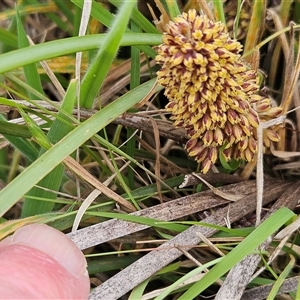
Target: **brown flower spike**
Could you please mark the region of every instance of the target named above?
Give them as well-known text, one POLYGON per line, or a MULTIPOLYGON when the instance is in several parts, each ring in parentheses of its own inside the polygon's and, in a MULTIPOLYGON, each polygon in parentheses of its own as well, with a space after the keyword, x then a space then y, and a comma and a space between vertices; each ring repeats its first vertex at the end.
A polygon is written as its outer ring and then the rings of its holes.
MULTIPOLYGON (((256 129, 260 121, 265 120, 278 116, 281 112, 280 107, 272 107, 270 99, 258 95, 258 86, 256 82, 256 72, 250 68, 241 58, 239 53, 242 48, 240 43, 230 38, 224 24, 220 22, 213 22, 204 15, 198 15, 194 9, 177 17, 167 25, 167 31, 163 37, 163 44, 159 46, 156 58, 157 63, 162 64, 161 70, 157 72, 159 83, 165 87, 165 94, 169 101, 166 108, 172 115, 175 127, 184 127, 189 138, 186 147, 188 154, 201 164, 202 172, 206 173, 218 159, 220 149, 224 149, 223 154, 227 161, 234 159, 253 160, 257 150, 256 129)), ((271 141, 278 141, 278 135, 269 128, 264 134, 264 143, 267 148, 271 141)))

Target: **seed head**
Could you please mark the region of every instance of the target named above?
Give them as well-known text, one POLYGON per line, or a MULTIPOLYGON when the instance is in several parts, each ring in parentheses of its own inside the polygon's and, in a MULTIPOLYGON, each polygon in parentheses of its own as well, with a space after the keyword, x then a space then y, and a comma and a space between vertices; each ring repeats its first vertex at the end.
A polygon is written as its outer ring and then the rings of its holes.
MULTIPOLYGON (((258 95, 258 86, 256 82, 256 72, 250 68, 241 58, 240 53, 242 47, 240 43, 230 38, 224 24, 220 22, 213 22, 204 15, 197 15, 196 10, 191 10, 187 13, 183 13, 168 24, 166 32, 163 36, 163 44, 159 46, 156 58, 157 63, 162 65, 161 70, 157 72, 159 83, 165 87, 165 94, 169 101, 165 109, 170 112, 175 126, 184 128, 189 138, 186 147, 188 154, 201 164, 202 172, 205 173, 216 163, 220 150, 224 148, 224 156, 226 160, 234 159, 253 160, 257 150, 256 129, 259 123, 259 114, 273 115, 280 113, 280 109, 271 107, 267 99, 258 95)), ((266 140, 271 136, 273 142, 276 138, 272 135, 268 134, 266 140)))

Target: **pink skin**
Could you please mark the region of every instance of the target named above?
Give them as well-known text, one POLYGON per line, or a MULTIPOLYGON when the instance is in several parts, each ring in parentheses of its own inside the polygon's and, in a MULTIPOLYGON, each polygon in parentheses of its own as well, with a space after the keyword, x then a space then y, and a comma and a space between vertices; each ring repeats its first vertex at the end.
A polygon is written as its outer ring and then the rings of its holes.
POLYGON ((22 227, 13 234, 0 242, 0 299, 88 299, 90 287, 89 277, 86 268, 86 261, 82 253, 72 241, 67 238, 64 234, 57 230, 44 224, 33 224, 22 227))

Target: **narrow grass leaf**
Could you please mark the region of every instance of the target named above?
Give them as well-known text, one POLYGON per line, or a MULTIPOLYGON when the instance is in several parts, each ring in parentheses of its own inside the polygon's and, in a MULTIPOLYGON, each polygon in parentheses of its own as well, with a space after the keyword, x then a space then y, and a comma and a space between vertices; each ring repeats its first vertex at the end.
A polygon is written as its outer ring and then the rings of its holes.
MULTIPOLYGON (((3 133, 4 138, 8 141, 9 141, 11 145, 17 149, 31 161, 33 161, 37 159, 38 155, 38 150, 28 141, 24 138, 21 137, 3 133)), ((3 115, 1 113, 0 115, 0 120, 4 122, 7 122, 3 115)), ((31 136, 31 134, 28 129, 27 129, 30 134, 31 136)), ((22 130, 23 134, 25 131, 22 130)))
MULTIPOLYGON (((221 257, 213 260, 201 266, 196 268, 183 276, 175 282, 169 286, 162 292, 161 292, 159 296, 158 296, 153 300, 159 300, 166 299, 164 298, 170 294, 170 293, 178 288, 179 285, 191 278, 202 272, 206 269, 222 261, 223 257, 221 257)), ((188 299, 190 298, 186 298, 184 299, 188 299)))
MULTIPOLYGON (((104 272, 110 271, 119 270, 126 267, 134 262, 140 258, 142 256, 136 253, 133 255, 127 255, 121 256, 117 255, 101 256, 103 257, 97 259, 89 260, 88 265, 88 270, 89 274, 103 273, 104 272)), ((133 299, 142 299, 138 297, 133 299)))
POLYGON ((44 133, 40 127, 26 114, 20 106, 18 109, 27 126, 29 130, 32 135, 32 139, 45 149, 48 149, 52 146, 44 133))
POLYGON ((10 123, 6 121, 1 121, 0 119, 0 134, 9 135, 24 138, 31 138, 32 136, 32 135, 28 129, 27 126, 11 123, 10 123))
MULTIPOLYGON (((106 9, 105 9, 101 3, 94 2, 93 1, 92 6, 91 16, 97 20, 102 24, 108 28, 110 28, 112 24, 116 17, 106 9)), ((144 32, 149 33, 159 33, 157 29, 143 16, 140 13, 140 12, 135 9, 133 9, 132 15, 132 19, 136 24, 142 28, 144 32), (134 17, 135 15, 135 11, 138 16, 134 17), (145 26, 145 22, 146 22, 147 25, 145 26), (144 19, 147 20, 144 22, 144 19)), ((139 49, 145 53, 146 54, 153 58, 156 54, 154 50, 150 47, 150 43, 149 46, 139 46, 139 49)), ((84 1, 82 0, 71 0, 74 4, 78 5, 78 7, 82 8, 83 6, 84 1)), ((126 27, 126 32, 130 32, 131 31, 127 28, 126 27)))
POLYGON ((152 278, 148 278, 148 279, 144 281, 134 288, 130 294, 129 298, 127 299, 129 300, 142 299, 142 297, 144 293, 144 291, 146 287, 151 279, 152 278))
POLYGON ((0 191, 0 217, 15 204, 29 190, 51 171, 69 155, 99 131, 120 115, 140 101, 147 95, 154 85, 156 79, 152 79, 129 92, 108 105, 103 109, 78 126, 41 156, 9 184, 0 191))
POLYGON ((277 211, 273 214, 258 227, 238 245, 230 252, 215 266, 199 281, 187 290, 179 299, 181 300, 188 299, 192 299, 198 295, 211 285, 240 261, 246 256, 254 252, 257 247, 290 219, 295 215, 292 211, 284 207, 282 207, 277 211))
MULTIPOLYGON (((0 55, 0 74, 28 64, 40 61, 81 51, 93 50, 102 46, 106 38, 106 34, 95 34, 95 35, 76 37, 62 39, 32 46, 16 50, 6 53, 0 55)), ((133 33, 125 33, 121 39, 120 46, 158 45, 162 42, 162 38, 161 34, 133 33)))
POLYGON ((223 5, 224 5, 222 0, 216 0, 212 3, 214 3, 214 10, 215 16, 217 21, 220 21, 224 23, 225 25, 226 23, 224 11, 224 7, 223 5))
POLYGON ((11 234, 17 230, 18 229, 26 225, 36 223, 45 223, 51 220, 52 219, 54 214, 47 214, 43 215, 34 216, 26 218, 13 220, 7 221, 1 224, 0 227, 0 240, 11 234))
MULTIPOLYGON (((249 27, 244 48, 244 54, 254 49, 257 45, 262 28, 261 28, 263 23, 264 23, 262 19, 266 4, 266 0, 255 0, 253 5, 253 9, 251 19, 249 23, 249 27)), ((251 56, 248 56, 243 58, 250 63, 251 60, 251 56)))
POLYGON ((80 106, 87 108, 91 108, 93 104, 95 98, 108 72, 120 46, 122 37, 125 32, 131 13, 132 9, 136 3, 136 1, 125 1, 120 8, 116 18, 110 30, 106 36, 102 46, 98 52, 94 60, 87 71, 82 81, 81 87, 80 100, 80 106))
MULTIPOLYGON (((29 198, 25 197, 25 200, 22 211, 22 217, 45 213, 52 211, 55 203, 52 201, 44 201, 34 200, 30 198, 30 196, 52 199, 56 199, 56 194, 52 192, 48 191, 36 187, 32 187, 34 188, 28 193, 29 198)), ((47 135, 47 140, 49 143, 55 144, 74 128, 67 122, 63 122, 59 119, 55 119, 47 135)), ((38 185, 46 188, 53 191, 57 191, 60 188, 64 169, 63 165, 60 164, 55 168, 40 181, 38 185)), ((76 96, 76 88, 77 80, 72 80, 66 93, 62 105, 60 109, 64 111, 63 113, 59 112, 58 114, 60 118, 70 122, 70 120, 66 117, 65 113, 72 113, 75 104, 76 96)), ((43 148, 40 153, 41 156, 45 151, 43 148)), ((47 149, 51 148, 51 144, 50 145, 47 149)))
POLYGON ((187 229, 188 227, 184 225, 172 223, 172 222, 168 224, 166 222, 162 223, 158 220, 151 218, 144 217, 125 214, 112 213, 108 212, 86 212, 87 216, 88 215, 103 217, 114 219, 114 218, 132 222, 150 226, 153 227, 161 228, 170 230, 178 232, 181 232, 187 229))
POLYGON ((16 35, 8 31, 1 27, 0 28, 0 40, 3 45, 9 46, 15 49, 18 48, 18 40, 16 35))
POLYGON ((167 5, 168 11, 171 18, 172 19, 173 19, 177 16, 181 14, 180 9, 179 9, 177 1, 173 0, 165 0, 165 1, 167 5))
MULTIPOLYGON (((284 269, 280 274, 278 278, 275 282, 267 298, 267 300, 270 300, 275 299, 278 294, 278 292, 280 288, 284 282, 285 278, 286 280, 288 276, 289 275, 295 265, 295 259, 291 254, 290 256, 290 260, 286 267, 284 269)), ((298 299, 297 297, 296 299, 298 299)))
MULTIPOLYGON (((36 90, 41 93, 43 93, 43 89, 41 83, 40 77, 38 73, 37 68, 35 64, 28 64, 23 67, 26 80, 28 84, 29 85, 36 90)), ((27 36, 23 27, 21 19, 17 8, 16 9, 16 14, 17 24, 18 36, 19 48, 29 47, 29 42, 27 38, 27 36)), ((30 98, 33 99, 35 98, 35 95, 31 93, 28 93, 30 98)))
POLYGON ((297 288, 296 295, 295 299, 300 299, 300 282, 299 280, 297 288))
MULTIPOLYGON (((131 48, 131 56, 130 85, 130 89, 132 89, 136 87, 140 84, 140 51, 137 47, 133 46, 131 48)), ((135 129, 129 127, 128 129, 127 127, 127 139, 128 141, 126 146, 127 154, 134 158, 135 155, 135 151, 136 139, 135 135, 133 135, 135 131, 135 129)), ((135 175, 133 169, 130 167, 128 167, 128 184, 130 188, 130 189, 134 189, 135 185, 134 183, 134 179, 135 175)), ((131 30, 134 32, 140 32, 140 27, 133 21, 131 21, 131 30)), ((131 109, 131 113, 132 112, 136 111, 133 109, 131 109)))
MULTIPOLYGON (((132 13, 131 19, 139 26, 141 27, 141 28, 144 32, 153 33, 159 33, 158 29, 143 15, 141 13, 137 8, 133 8, 132 13)), ((123 1, 124 0, 110 0, 110 2, 118 8, 119 8, 123 1)), ((73 1, 75 0, 71 0, 73 1)))
MULTIPOLYGON (((19 5, 18 9, 20 16, 25 16, 29 14, 34 14, 51 12, 56 10, 56 8, 55 4, 50 1, 46 3, 39 3, 37 0, 35 5, 19 5)), ((0 19, 1 21, 6 20, 15 16, 15 9, 6 9, 0 13, 0 19)), ((31 0, 32 3, 33 0, 31 0)))

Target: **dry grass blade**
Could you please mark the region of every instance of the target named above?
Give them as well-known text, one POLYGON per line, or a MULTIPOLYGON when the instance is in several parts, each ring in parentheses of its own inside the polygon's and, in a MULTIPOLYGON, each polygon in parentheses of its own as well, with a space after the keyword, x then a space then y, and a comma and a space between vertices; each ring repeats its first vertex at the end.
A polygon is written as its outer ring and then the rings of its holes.
MULTIPOLYGON (((152 207, 147 208, 137 212, 132 213, 133 216, 142 216, 164 221, 177 219, 201 211, 229 203, 227 201, 215 196, 211 191, 205 191, 200 193, 190 195, 152 207)), ((71 239, 75 242, 80 249, 84 249, 139 231, 149 227, 149 226, 133 223, 121 220, 114 219, 81 229, 74 233, 68 234, 71 239)), ((226 193, 231 193, 238 192, 246 195, 250 193, 255 193, 256 189, 254 180, 241 183, 233 184, 219 188, 221 190, 226 193)), ((270 181, 265 184, 270 184, 270 181)))
MULTIPOLYGON (((151 122, 148 116, 144 112, 135 114, 131 113, 127 113, 115 119, 113 123, 142 130, 148 132, 153 133, 153 127, 151 122)), ((180 143, 186 143, 187 137, 184 129, 180 129, 174 128, 172 122, 160 119, 153 119, 157 124, 160 136, 172 139, 180 143)), ((53 105, 44 101, 34 101, 37 106, 24 100, 17 100, 18 104, 21 104, 36 111, 40 111, 37 107, 39 106, 51 111, 57 112, 60 105, 59 103, 53 103, 53 105)), ((87 119, 94 115, 98 110, 92 109, 85 109, 81 108, 80 111, 80 115, 82 119, 87 119)), ((24 120, 21 118, 10 120, 11 123, 20 124, 24 124, 24 120)), ((39 122, 35 120, 40 125, 45 123, 45 120, 39 118, 39 122)), ((73 116, 77 116, 78 108, 73 111, 73 116)), ((4 110, 9 110, 9 108, 10 107, 5 107, 4 110)), ((11 102, 16 102, 15 100, 11 100, 11 102)), ((13 110, 13 106, 10 109, 13 110)))
MULTIPOLYGON (((257 46, 263 27, 260 25, 262 25, 262 21, 264 18, 266 7, 266 1, 256 0, 255 0, 253 4, 251 19, 249 23, 249 29, 247 35, 246 42, 244 48, 244 53, 248 53, 246 52, 251 51, 257 46)), ((251 61, 251 57, 248 56, 244 59, 249 62, 251 61)))
MULTIPOLYGON (((255 288, 250 289, 244 292, 243 297, 242 295, 241 300, 262 300, 267 298, 273 286, 273 284, 269 284, 255 288)), ((293 292, 297 290, 300 278, 300 276, 296 276, 291 278, 285 279, 279 290, 277 294, 279 295, 288 293, 293 292)))
POLYGON ((274 171, 285 170, 295 170, 300 168, 300 162, 298 161, 299 162, 295 162, 280 164, 276 165, 273 169, 274 171))
MULTIPOLYGON (((149 117, 150 121, 152 125, 153 129, 155 144, 155 167, 155 175, 159 178, 161 177, 160 164, 160 145, 159 132, 158 127, 156 123, 152 117, 149 117)), ((160 181, 157 181, 157 186, 158 196, 161 203, 163 202, 162 198, 161 189, 161 185, 160 181)))
POLYGON ((214 21, 215 19, 215 18, 208 3, 206 2, 208 1, 202 0, 197 0, 198 4, 202 10, 204 14, 206 14, 209 18, 209 19, 214 21))
MULTIPOLYGON (((73 223, 72 230, 71 232, 75 232, 77 230, 81 220, 84 214, 88 208, 92 203, 101 193, 101 191, 97 189, 94 189, 83 202, 79 208, 73 223)), ((118 172, 114 172, 108 179, 103 182, 104 185, 107 186, 111 183, 112 180, 116 177, 117 173, 118 172)), ((120 172, 121 171, 127 167, 130 163, 131 162, 127 162, 120 168, 120 172)))
MULTIPOLYGON (((183 254, 174 246, 179 245, 187 250, 200 242, 198 231, 208 237, 217 231, 214 229, 198 226, 192 226, 169 241, 160 246, 154 251, 146 255, 103 283, 91 293, 91 299, 117 299, 135 287, 143 281, 177 258, 183 254), (114 288, 118 285, 118 289, 114 288)), ((255 199, 255 194, 251 194, 239 201, 232 203, 229 215, 230 221, 233 222, 252 211, 255 209, 255 204, 252 199, 255 199)), ((274 200, 291 184, 284 183, 280 184, 272 185, 265 189, 265 196, 264 201, 269 202, 274 200)), ((229 211, 226 207, 218 211, 218 213, 203 220, 202 222, 224 226, 225 224, 224 219, 229 211)))
POLYGON ((300 152, 292 152, 276 150, 273 148, 271 148, 271 151, 274 156, 285 159, 295 157, 300 156, 300 152))
MULTIPOLYGON (((283 92, 283 96, 281 105, 283 109, 283 114, 286 114, 289 110, 292 99, 293 94, 298 81, 300 70, 300 52, 298 52, 295 67, 291 66, 294 64, 294 57, 292 49, 290 55, 289 60, 289 62, 286 69, 285 78, 289 77, 292 80, 288 83, 290 84, 285 84, 283 92), (294 72, 290 73, 290 71, 291 70, 294 72)), ((299 38, 298 45, 299 46, 300 44, 300 40, 299 38)))
POLYGON ((192 174, 205 184, 209 189, 213 191, 213 193, 223 198, 224 199, 231 201, 237 201, 244 197, 245 196, 240 194, 238 195, 232 194, 228 194, 221 191, 216 188, 203 179, 202 177, 195 173, 192 173, 192 174))
POLYGON ((296 220, 292 223, 283 229, 278 233, 276 234, 275 239, 281 239, 285 238, 285 237, 290 235, 300 227, 300 216, 298 216, 296 220))
MULTIPOLYGON (((293 45, 289 45, 285 34, 281 34, 283 35, 279 35, 279 41, 281 42, 281 46, 285 57, 286 62, 288 63, 290 59, 290 52, 293 52, 293 45)), ((267 18, 273 20, 276 31, 278 31, 283 30, 284 26, 280 18, 276 12, 275 9, 268 9, 267 12, 267 18)), ((293 71, 293 69, 289 69, 291 70, 285 70, 288 71, 293 71)), ((291 34, 292 38, 293 40, 293 34, 291 34)), ((285 79, 289 79, 291 78, 287 78, 285 79)))
POLYGON ((113 191, 104 184, 99 181, 94 177, 80 165, 77 161, 70 157, 67 157, 64 161, 65 166, 72 171, 75 175, 84 180, 100 191, 108 197, 114 200, 115 201, 125 209, 130 212, 135 211, 136 209, 133 205, 113 191))
MULTIPOLYGON (((248 256, 233 268, 231 269, 217 295, 216 299, 220 300, 223 299, 240 299, 242 295, 245 288, 250 281, 253 274, 257 266, 261 259, 260 255, 256 254, 248 256)), ((286 190, 268 212, 264 219, 265 219, 269 216, 276 210, 280 207, 283 206, 293 209, 297 204, 299 197, 298 197, 300 190, 299 183, 295 183, 286 190)), ((269 245, 271 243, 271 239, 262 245, 262 250, 266 249, 269 245)))
MULTIPOLYGON (((40 61, 41 66, 42 66, 46 73, 49 77, 51 81, 55 87, 57 91, 57 92, 61 98, 62 99, 63 99, 65 95, 65 91, 61 84, 55 75, 55 73, 54 73, 46 62, 47 61, 40 61)), ((34 43, 28 35, 28 40, 30 44, 30 45, 34 45, 34 43)))
MULTIPOLYGON (((201 174, 193 173, 201 176, 201 178, 213 184, 215 183, 222 182, 227 184, 240 182, 244 181, 244 179, 230 174, 225 174, 221 173, 211 174, 210 173, 206 174, 201 174)), ((184 180, 180 186, 179 187, 179 188, 183 188, 189 186, 195 185, 202 182, 198 177, 193 175, 194 174, 189 174, 185 175, 184 180)))
POLYGON ((155 26, 157 27, 157 29, 164 33, 165 29, 165 25, 170 21, 170 18, 168 14, 165 9, 160 0, 154 0, 155 3, 161 14, 160 20, 158 20, 151 6, 148 3, 147 5, 153 18, 155 26))
MULTIPOLYGON (((253 272, 257 265, 261 260, 260 255, 251 255, 244 258, 238 265, 231 269, 225 280, 223 284, 216 295, 215 300, 222 300, 227 299, 236 300, 240 299, 245 287, 248 283, 248 281, 244 281, 252 276, 253 272)), ((264 251, 270 243, 268 241, 262 244, 260 250, 264 251)))
POLYGON ((266 122, 260 122, 257 132, 258 140, 257 166, 257 198, 256 219, 256 226, 260 225, 261 215, 262 205, 263 199, 262 201, 263 195, 264 181, 263 160, 263 130, 275 125, 282 124, 284 121, 285 117, 284 115, 266 122))

